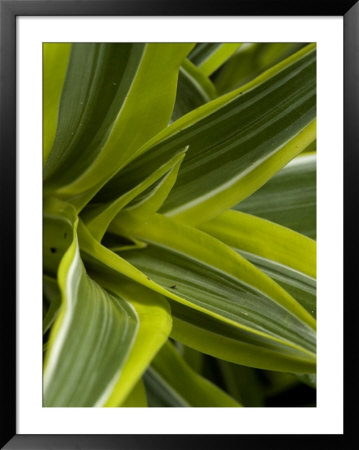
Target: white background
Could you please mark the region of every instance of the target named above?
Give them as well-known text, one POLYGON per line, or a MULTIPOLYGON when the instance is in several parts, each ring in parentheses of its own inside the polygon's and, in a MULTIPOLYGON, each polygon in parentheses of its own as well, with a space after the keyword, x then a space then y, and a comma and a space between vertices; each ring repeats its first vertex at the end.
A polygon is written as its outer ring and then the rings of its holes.
POLYGON ((76 434, 201 433, 240 434, 343 433, 342 325, 343 303, 342 286, 343 186, 342 171, 343 149, 342 145, 343 99, 343 22, 342 17, 318 18, 273 18, 269 17, 241 18, 185 18, 110 17, 106 18, 18 17, 17 22, 17 61, 18 103, 17 107, 18 143, 18 233, 17 364, 17 434, 76 434), (142 408, 42 408, 42 42, 137 42, 317 42, 318 144, 317 208, 318 224, 318 339, 317 408, 311 408, 142 408))

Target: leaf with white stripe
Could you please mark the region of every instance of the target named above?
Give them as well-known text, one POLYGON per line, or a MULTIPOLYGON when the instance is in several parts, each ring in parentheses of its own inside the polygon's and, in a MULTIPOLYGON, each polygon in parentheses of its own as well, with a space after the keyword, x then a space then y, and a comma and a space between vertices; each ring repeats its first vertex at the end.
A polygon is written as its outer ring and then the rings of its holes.
POLYGON ((269 276, 281 286, 289 293, 314 317, 316 317, 316 280, 315 278, 269 259, 261 257, 252 253, 246 252, 242 250, 239 253, 263 272, 269 276))
MULTIPOLYGON (((127 260, 133 252, 141 261, 145 254, 152 255, 154 271, 156 266, 162 266, 162 261, 168 253, 168 263, 172 259, 177 266, 183 258, 182 267, 190 266, 194 272, 196 268, 196 263, 213 271, 213 277, 218 270, 241 282, 253 292, 261 293, 290 311, 310 326, 315 328, 315 320, 286 292, 254 266, 248 262, 229 247, 218 240, 199 230, 177 222, 172 219, 157 214, 144 224, 139 224, 135 227, 128 228, 118 218, 110 225, 110 232, 119 234, 123 232, 148 244, 146 248, 124 254, 127 260), (156 254, 159 258, 156 262, 156 254)), ((161 273, 166 274, 166 266, 161 273)), ((181 282, 180 277, 177 281, 181 282)))
POLYGON ((297 51, 307 44, 304 43, 244 43, 220 69, 214 76, 214 82, 219 92, 222 93, 235 89, 248 82, 266 70, 297 51))
POLYGON ((52 230, 56 230, 56 222, 60 222, 59 232, 52 235, 54 245, 63 237, 61 221, 67 220, 73 231, 71 243, 61 260, 58 272, 58 282, 61 293, 62 301, 60 310, 50 335, 48 348, 45 356, 43 385, 44 389, 44 406, 103 406, 113 392, 136 336, 138 325, 138 319, 135 309, 119 295, 108 292, 88 276, 81 259, 76 234, 77 218, 70 208, 64 208, 60 217, 56 218, 56 209, 51 211, 51 206, 59 206, 55 203, 45 208, 45 217, 48 212, 47 220, 54 222, 52 230))
POLYGON ((174 347, 173 344, 168 341, 161 349, 152 362, 150 367, 144 377, 145 386, 154 394, 156 394, 169 406, 216 407, 240 407, 241 405, 221 389, 191 369, 174 347), (175 399, 179 404, 174 404, 175 399))
MULTIPOLYGON (((132 306, 138 319, 138 328, 135 340, 126 360, 119 378, 111 394, 104 405, 113 407, 121 406, 140 378, 155 355, 167 339, 170 333, 172 325, 172 319, 167 299, 155 292, 129 280, 126 271, 129 263, 122 264, 121 259, 103 246, 93 238, 84 224, 80 221, 79 228, 79 237, 82 253, 87 269, 93 278, 98 281, 110 291, 126 301, 128 305, 132 306)), ((144 277, 148 281, 144 274, 140 274, 144 277)))
POLYGON ((119 220, 127 226, 125 227, 137 226, 138 223, 142 223, 146 221, 158 211, 164 202, 176 181, 179 169, 182 161, 183 155, 181 155, 182 157, 171 169, 167 174, 154 185, 137 197, 122 210, 121 210, 117 216, 117 220, 119 220))
POLYGON ((239 329, 238 333, 263 340, 269 345, 279 345, 281 353, 286 346, 300 352, 302 357, 313 360, 315 351, 315 321, 305 309, 274 281, 223 243, 200 231, 184 225, 163 216, 157 215, 144 225, 130 230, 123 230, 120 221, 114 221, 110 228, 112 233, 119 233, 123 231, 148 244, 144 249, 123 252, 123 257, 151 279, 171 293, 165 295, 173 301, 170 306, 175 317, 177 313, 191 315, 191 309, 197 310, 196 314, 211 317, 223 324, 239 329))
POLYGON ((73 44, 69 65, 61 99, 58 127, 55 142, 44 169, 44 193, 56 192, 56 196, 70 201, 79 210, 88 202, 102 185, 127 163, 140 146, 166 126, 170 119, 175 99, 179 66, 194 44, 132 44, 119 43, 115 44, 73 44))
POLYGON ((272 278, 301 303, 306 310, 315 317, 316 311, 316 244, 314 240, 279 225, 257 217, 237 211, 226 211, 219 216, 207 223, 201 225, 201 229, 230 246, 272 278))
MULTIPOLYGON (((135 258, 134 265, 105 247, 93 238, 80 223, 80 246, 86 254, 86 266, 90 268, 93 277, 99 262, 104 266, 98 273, 104 283, 104 276, 120 280, 125 277, 167 297, 170 301, 174 325, 171 334, 178 340, 201 351, 236 363, 273 370, 289 371, 307 373, 315 371, 315 334, 311 328, 286 310, 267 298, 247 291, 241 283, 233 287, 233 278, 227 280, 220 272, 212 281, 213 270, 206 270, 206 264, 195 264, 196 272, 192 271, 193 257, 185 258, 185 264, 192 264, 191 270, 184 270, 179 264, 179 269, 169 265, 168 257, 162 260, 156 254, 154 259, 149 259, 149 255, 140 252, 148 251, 148 247, 135 253, 128 249, 122 255, 130 254, 129 261, 135 258), (259 306, 260 314, 248 315, 253 308, 254 298, 259 306), (172 283, 178 279, 186 289, 182 292, 172 283), (160 275, 157 274, 156 264, 160 265, 160 275), (89 255, 93 261, 94 267, 90 266, 89 255), (143 264, 137 259, 143 257, 143 264)), ((252 270, 251 265, 234 252, 218 241, 208 236, 203 247, 208 252, 213 252, 212 258, 218 259, 218 253, 225 251, 222 260, 231 266, 234 271, 239 262, 252 270)), ((204 234, 194 229, 193 243, 201 248, 201 240, 197 237, 204 234)), ((270 282, 272 287, 290 302, 294 301, 274 283, 270 282)), ((180 233, 178 228, 171 230, 171 239, 178 240, 180 233)), ((170 230, 156 227, 163 237, 168 236, 170 230)), ((305 318, 313 324, 313 320, 305 311, 300 309, 304 314, 305 318)), ((256 279, 264 277, 255 269, 253 273, 256 279)), ((162 218, 167 222, 171 219, 162 218)))
POLYGON ((210 75, 218 69, 221 65, 227 61, 230 57, 241 45, 241 43, 198 43, 194 48, 189 55, 189 59, 200 68, 202 72, 206 75, 210 75))
POLYGON ((186 407, 190 406, 162 377, 150 366, 146 371, 143 377, 147 397, 148 401, 150 407, 186 407))
POLYGON ((121 406, 128 393, 143 374, 150 363, 168 338, 172 327, 172 319, 169 305, 166 299, 157 293, 147 289, 134 283, 123 282, 119 287, 118 281, 111 284, 114 291, 119 293, 135 310, 138 316, 139 322, 139 327, 135 341, 116 387, 104 406, 121 406))
POLYGON ((236 205, 234 209, 258 216, 292 229, 313 239, 316 239, 316 156, 314 152, 310 154, 300 155, 282 169, 262 187, 252 195, 236 205))
POLYGON ((186 58, 180 67, 175 106, 172 115, 172 121, 174 121, 181 117, 185 114, 200 106, 216 97, 216 91, 214 86, 208 77, 204 75, 202 71, 199 69, 186 58))
POLYGON ((140 220, 145 221, 149 216, 157 211, 163 203, 176 180, 178 171, 187 149, 186 148, 177 153, 148 177, 132 189, 114 200, 104 203, 91 203, 81 212, 81 216, 89 230, 95 238, 101 241, 109 225, 116 216, 126 220, 140 220), (124 207, 128 208, 119 215, 119 214, 124 207))
MULTIPOLYGON (((189 347, 201 352, 223 360, 246 366, 283 372, 316 373, 316 361, 314 353, 309 354, 291 347, 274 342, 247 332, 199 311, 184 307, 180 302, 171 302, 171 309, 173 316, 173 325, 171 337, 189 347)), ((267 313, 264 308, 263 313, 267 313)), ((284 320, 286 318, 278 318, 284 320)))
POLYGON ((218 98, 185 115, 151 140, 140 150, 141 154, 107 184, 98 195, 99 199, 107 199, 119 192, 126 192, 145 178, 177 149, 184 145, 189 145, 185 160, 181 166, 176 183, 160 211, 188 224, 196 225, 212 218, 247 197, 260 187, 288 162, 315 141, 316 131, 315 117, 316 113, 316 59, 314 46, 308 46, 265 73, 242 89, 218 98))

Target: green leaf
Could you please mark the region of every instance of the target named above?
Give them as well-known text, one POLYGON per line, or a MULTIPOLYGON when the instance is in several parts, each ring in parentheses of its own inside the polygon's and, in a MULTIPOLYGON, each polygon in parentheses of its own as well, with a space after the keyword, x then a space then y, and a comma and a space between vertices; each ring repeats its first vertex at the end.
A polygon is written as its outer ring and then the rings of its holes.
POLYGON ((201 229, 229 245, 279 284, 297 300, 310 313, 315 317, 316 309, 316 242, 307 237, 281 226, 263 219, 236 211, 226 211, 211 221, 201 225, 201 229))
POLYGON ((266 399, 276 396, 285 392, 294 387, 299 385, 298 378, 295 374, 269 371, 265 371, 263 375, 265 376, 266 380, 266 384, 264 387, 265 395, 266 399))
POLYGON ((201 229, 229 245, 267 274, 297 299, 309 313, 315 316, 316 310, 316 243, 307 237, 279 225, 260 218, 236 211, 227 211, 209 222, 201 225, 201 229))
POLYGON ((185 346, 178 342, 176 343, 178 351, 184 360, 194 371, 198 373, 202 373, 202 371, 204 363, 204 355, 201 353, 189 347, 185 346))
POLYGON ((186 407, 190 406, 167 382, 150 366, 147 370, 143 377, 148 401, 150 407, 186 407))
POLYGON ((142 380, 143 379, 139 380, 134 388, 121 406, 124 407, 146 407, 148 406, 146 393, 144 385, 142 380))
MULTIPOLYGON (((137 332, 138 322, 136 311, 122 298, 105 290, 88 276, 81 260, 76 234, 77 222, 76 216, 69 207, 62 208, 62 214, 58 220, 55 215, 59 209, 57 201, 45 205, 45 214, 49 213, 48 220, 59 221, 59 229, 62 234, 62 220, 66 219, 73 228, 72 241, 61 260, 58 272, 58 281, 62 298, 61 308, 55 323, 51 330, 48 349, 46 353, 44 365, 44 406, 103 406, 109 397, 119 377, 137 332)), ((62 235, 53 234, 53 243, 58 242, 62 235)))
POLYGON ((128 250, 132 250, 138 248, 142 248, 146 246, 146 244, 138 240, 133 238, 129 238, 109 233, 107 233, 104 237, 101 242, 105 247, 109 249, 113 252, 120 252, 128 250))
POLYGON ((214 81, 219 92, 223 93, 237 88, 253 79, 266 70, 297 51, 306 44, 301 43, 247 43, 242 45, 220 69, 214 76, 214 81))
POLYGON ((123 43, 87 44, 46 44, 44 48, 44 137, 43 308, 44 406, 94 406, 119 407, 170 406, 238 406, 234 399, 247 406, 264 405, 267 380, 271 389, 282 390, 301 382, 314 384, 316 368, 315 271, 315 242, 294 229, 315 237, 315 155, 307 153, 316 150, 316 44, 233 44, 123 43), (228 68, 238 65, 238 55, 253 64, 239 65, 227 80, 228 68), (220 87, 222 78, 226 89, 239 88, 219 97, 214 82, 220 87), (269 221, 260 214, 271 203, 275 218, 269 221), (244 206, 258 208, 251 214, 235 210, 244 206), (254 374, 263 374, 258 385, 254 374))
POLYGON ((61 296, 57 282, 54 278, 44 275, 43 278, 43 292, 49 304, 49 308, 47 310, 43 320, 43 335, 50 329, 54 322, 57 316, 61 303, 61 296))
POLYGON ((104 145, 106 136, 113 126, 114 121, 124 105, 125 99, 141 62, 145 48, 145 44, 120 44, 114 45, 102 44, 79 43, 73 44, 67 73, 61 99, 58 128, 54 145, 44 170, 45 189, 59 188, 78 178, 93 162, 104 145))
POLYGON ((173 185, 176 179, 179 168, 187 149, 184 149, 156 170, 148 177, 132 189, 119 197, 116 200, 105 203, 91 203, 86 209, 82 211, 81 217, 85 222, 89 230, 96 239, 101 240, 109 225, 124 207, 129 207, 118 217, 126 221, 137 220, 143 221, 158 210, 167 196, 173 185), (141 198, 139 194, 147 194, 146 198, 141 198), (138 200, 136 203, 131 205, 134 199, 138 200))
POLYGON ((143 223, 159 210, 176 181, 178 172, 184 155, 182 154, 180 159, 175 164, 167 174, 152 187, 148 190, 136 198, 117 215, 117 220, 121 221, 126 227, 137 226, 138 223, 143 223))
POLYGON ((207 76, 194 64, 187 58, 183 60, 181 67, 186 73, 187 71, 187 76, 191 77, 194 83, 198 84, 199 88, 206 94, 209 99, 213 99, 217 97, 217 92, 215 87, 211 79, 207 76))
POLYGON ((45 167, 45 193, 56 191, 57 196, 70 201, 79 210, 87 203, 106 181, 110 178, 133 157, 139 147, 168 124, 174 104, 179 66, 193 44, 74 44, 62 95, 58 130, 53 148, 45 167))
POLYGON ((201 352, 229 362, 252 367, 277 371, 291 372, 314 373, 316 369, 315 357, 310 357, 292 348, 275 343, 246 332, 198 311, 186 308, 179 303, 171 302, 171 307, 173 318, 173 327, 171 333, 171 337, 187 346, 201 352))
POLYGON ((316 387, 316 374, 295 374, 300 381, 309 386, 315 389, 316 387))
POLYGON ((247 197, 260 187, 290 160, 304 149, 315 139, 316 128, 315 119, 315 84, 316 78, 315 47, 309 46, 273 68, 245 87, 210 102, 179 119, 149 142, 139 151, 143 153, 108 183, 101 194, 110 196, 115 192, 125 192, 136 185, 171 155, 175 150, 183 145, 189 145, 189 149, 179 172, 176 183, 160 211, 188 224, 196 225, 210 219, 247 197))
MULTIPOLYGON (((300 352, 302 357, 313 360, 315 348, 315 335, 311 327, 315 327, 315 321, 306 310, 276 283, 230 248, 221 242, 198 230, 184 225, 162 216, 157 215, 141 227, 124 231, 148 244, 146 248, 135 251, 128 251, 123 254, 127 260, 157 283, 172 293, 163 294, 176 302, 171 302, 172 314, 192 320, 193 308, 204 317, 211 317, 232 327, 239 329, 236 338, 243 340, 257 338, 273 345, 287 346, 300 352), (174 303, 178 302, 185 306, 180 307, 174 303)), ((112 233, 121 233, 122 229, 120 221, 114 221, 110 228, 112 233)), ((206 326, 206 320, 202 319, 202 326, 210 328, 210 320, 206 326)), ((177 336, 177 340, 191 346, 191 341, 183 341, 177 336)))
POLYGON ((274 261, 314 278, 316 277, 316 243, 311 239, 284 227, 263 219, 237 211, 226 211, 216 218, 205 224, 201 224, 201 229, 214 236, 231 246, 239 250, 243 250, 274 261))
MULTIPOLYGON (((101 274, 102 280, 112 271, 112 275, 119 278, 126 277, 139 283, 167 297, 171 302, 171 307, 174 323, 171 335, 181 342, 200 351, 223 359, 241 364, 273 370, 280 370, 307 373, 315 371, 315 357, 311 350, 297 349, 295 344, 286 341, 281 343, 274 337, 269 336, 265 333, 257 333, 250 327, 238 327, 235 322, 191 301, 176 293, 176 289, 166 288, 157 283, 134 266, 96 241, 80 222, 80 231, 79 238, 81 249, 96 262, 95 267, 101 262, 106 270, 102 270, 101 274), (247 329, 252 330, 249 334, 247 329)), ((300 325, 302 336, 306 335, 313 343, 314 333, 304 324, 300 325)), ((94 273, 89 261, 86 257, 86 266, 94 273)), ((266 300, 266 307, 276 305, 266 300)), ((284 323, 280 316, 278 324, 282 327, 284 323)), ((244 309, 243 320, 249 321, 244 309)), ((281 308, 278 313, 283 314, 281 308)), ((169 287, 169 281, 165 284, 169 287)), ((237 294, 235 300, 239 299, 237 294)), ((201 286, 206 282, 202 281, 201 286)), ((218 297, 214 295, 216 301, 218 297)), ((312 344, 308 345, 313 348, 312 344)))
POLYGON ((316 155, 312 153, 307 155, 301 155, 292 161, 270 179, 267 183, 251 196, 236 205, 234 209, 255 215, 290 228, 313 239, 316 239, 316 155))
POLYGON ((122 283, 120 288, 118 281, 110 283, 114 290, 121 293, 128 303, 132 305, 136 311, 139 319, 139 327, 135 342, 124 367, 120 378, 117 385, 113 391, 105 406, 123 406, 122 403, 127 397, 128 393, 143 374, 153 358, 167 339, 170 333, 172 325, 172 320, 169 305, 165 298, 143 287, 139 286, 134 283, 122 283))
MULTIPOLYGON (((123 264, 120 258, 102 245, 92 237, 84 224, 80 221, 79 228, 79 239, 83 257, 86 262, 86 266, 92 277, 108 289, 123 299, 135 310, 139 327, 137 331, 136 338, 118 380, 104 406, 121 406, 159 349, 167 339, 171 330, 172 320, 168 303, 164 297, 135 283, 130 282, 126 276, 126 268, 132 269, 128 262, 123 264)), ((140 274, 147 280, 145 275, 140 274)))
MULTIPOLYGON (((153 360, 150 369, 150 374, 157 382, 163 394, 167 392, 176 394, 173 396, 181 401, 179 406, 210 407, 239 407, 241 405, 215 385, 198 374, 188 366, 170 342, 167 342, 153 360)), ((145 375, 145 382, 148 379, 145 375)))
MULTIPOLYGON (((123 232, 148 244, 146 248, 136 251, 126 253, 125 257, 128 261, 132 255, 142 262, 151 261, 152 267, 145 269, 155 271, 156 266, 163 266, 163 259, 167 260, 168 265, 158 272, 160 276, 164 276, 169 268, 171 260, 175 266, 182 265, 184 269, 191 267, 193 272, 209 269, 206 277, 210 278, 210 271, 215 278, 218 270, 222 275, 226 274, 238 282, 238 288, 241 292, 245 287, 252 292, 261 293, 294 314, 315 329, 315 320, 285 291, 268 277, 225 244, 207 234, 166 217, 157 214, 149 221, 143 225, 139 225, 135 228, 127 228, 121 221, 116 219, 110 226, 110 232, 119 234, 123 232)), ((168 287, 178 281, 181 285, 184 279, 178 276, 168 287)), ((176 286, 176 292, 181 290, 180 285, 176 286)), ((216 305, 212 307, 215 311, 220 306, 216 305)), ((205 296, 209 294, 201 292, 205 296)), ((202 295, 199 291, 197 295, 202 295)))
POLYGON ((233 364, 217 359, 217 363, 221 371, 225 384, 227 390, 230 395, 246 407, 263 407, 264 405, 263 390, 260 378, 256 369, 233 364))
POLYGON ((172 115, 172 122, 189 112, 216 97, 216 90, 209 78, 203 74, 203 72, 199 69, 186 58, 180 67, 175 106, 172 115))
POLYGON ((297 300, 315 319, 316 317, 316 279, 275 262, 275 261, 268 259, 243 251, 239 251, 240 254, 257 267, 269 276, 281 286, 297 300))
POLYGON ((210 75, 222 65, 241 45, 241 43, 201 43, 196 45, 189 55, 189 59, 200 68, 205 75, 210 75))
POLYGON ((44 43, 43 46, 43 131, 43 163, 45 164, 55 139, 59 108, 60 98, 66 73, 71 47, 71 43, 44 43))

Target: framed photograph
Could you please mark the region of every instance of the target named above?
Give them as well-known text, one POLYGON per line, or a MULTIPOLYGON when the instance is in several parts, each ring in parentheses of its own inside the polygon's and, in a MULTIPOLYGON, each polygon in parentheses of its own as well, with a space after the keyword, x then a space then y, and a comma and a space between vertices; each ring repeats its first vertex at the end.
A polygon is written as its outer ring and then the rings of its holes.
POLYGON ((353 0, 330 5, 304 1, 296 5, 275 1, 210 4, 137 0, 39 1, 0 0, 1 28, 1 177, 3 196, 2 240, 4 297, 2 310, 3 362, 1 446, 9 449, 24 448, 149 449, 266 445, 310 447, 325 439, 326 448, 347 448, 353 420, 344 414, 344 356, 347 405, 355 371, 352 345, 355 313, 353 302, 345 304, 346 352, 344 348, 344 282, 348 294, 353 270, 344 270, 344 251, 347 259, 355 250, 355 177, 357 169, 359 4, 353 0))

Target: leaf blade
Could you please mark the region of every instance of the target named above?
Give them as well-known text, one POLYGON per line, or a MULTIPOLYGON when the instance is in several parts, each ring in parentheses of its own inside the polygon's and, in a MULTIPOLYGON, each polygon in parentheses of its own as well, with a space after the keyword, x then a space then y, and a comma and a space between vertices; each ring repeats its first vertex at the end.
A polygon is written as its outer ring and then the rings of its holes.
POLYGON ((216 70, 241 46, 241 43, 210 43, 206 44, 205 43, 201 44, 197 44, 190 54, 189 57, 203 72, 207 76, 211 75, 216 70))
POLYGON ((96 239, 101 240, 103 237, 109 225, 116 216, 122 219, 133 220, 133 216, 144 219, 152 213, 156 212, 166 198, 176 179, 179 168, 185 154, 186 149, 176 153, 169 161, 167 161, 136 186, 129 191, 121 195, 115 200, 111 200, 105 203, 92 203, 82 211, 81 217, 85 222, 89 230, 96 239), (138 208, 133 208, 131 215, 131 210, 120 214, 122 210, 141 194, 159 181, 162 177, 165 177, 157 188, 142 206, 138 205, 138 208))
POLYGON ((139 318, 139 328, 134 345, 124 366, 122 373, 116 386, 106 403, 105 406, 109 407, 114 406, 122 406, 123 401, 127 398, 128 393, 143 374, 149 364, 155 356, 167 339, 170 333, 172 326, 172 320, 169 307, 166 299, 155 293, 137 285, 125 283, 119 288, 117 283, 112 285, 135 309, 139 318))
POLYGON ((316 239, 316 157, 315 153, 310 153, 305 155, 301 155, 294 159, 280 171, 256 192, 233 207, 234 209, 257 216, 261 217, 284 226, 300 233, 304 234, 313 239, 316 239))
POLYGON ((246 365, 252 365, 277 370, 304 372, 315 371, 315 358, 289 347, 277 344, 273 341, 267 341, 258 335, 255 339, 253 334, 249 340, 249 333, 240 330, 230 325, 233 321, 229 321, 217 314, 213 314, 216 318, 216 328, 220 337, 215 346, 215 341, 207 340, 206 333, 212 336, 205 327, 211 327, 211 316, 206 309, 187 300, 174 290, 163 287, 126 260, 104 247, 83 229, 79 236, 81 249, 95 258, 103 264, 107 272, 112 271, 114 275, 122 277, 124 276, 163 295, 171 301, 171 306, 174 322, 174 328, 171 332, 175 338, 194 348, 199 344, 198 350, 211 354, 215 350, 215 356, 246 365), (198 326, 197 314, 202 314, 207 325, 203 326, 203 320, 198 326), (265 354, 265 357, 261 363, 261 354, 265 354), (184 327, 177 325, 183 323, 184 327), (203 332, 205 336, 202 340, 203 332))
POLYGON ((260 218, 237 211, 229 210, 209 222, 202 224, 200 228, 229 245, 267 274, 295 297, 305 308, 309 312, 314 316, 316 311, 316 243, 309 238, 284 227, 260 218))
POLYGON ((315 139, 315 50, 313 46, 308 46, 242 88, 212 101, 179 119, 150 141, 139 151, 140 155, 108 183, 103 190, 102 195, 111 195, 111 191, 124 192, 136 184, 173 152, 174 148, 183 143, 190 146, 175 185, 160 212, 195 225, 202 221, 208 220, 252 193, 262 185, 277 171, 315 139))
POLYGON ((43 137, 43 164, 45 165, 55 139, 57 124, 60 99, 68 63, 69 56, 71 48, 71 44, 66 44, 44 43, 43 46, 43 125, 44 132, 43 137))
POLYGON ((179 71, 179 76, 176 96, 176 100, 173 111, 171 120, 174 121, 196 108, 216 97, 216 91, 214 86, 210 80, 195 66, 187 59, 185 59, 182 64, 179 71))
POLYGON ((151 368, 157 372, 184 400, 188 406, 199 407, 240 407, 241 405, 215 385, 204 378, 191 369, 181 357, 171 343, 168 341, 156 356, 151 364, 151 368))
POLYGON ((107 292, 87 275, 81 259, 76 235, 77 219, 75 214, 70 212, 67 218, 73 225, 73 234, 72 241, 60 262, 58 280, 62 298, 61 308, 51 332, 44 365, 44 406, 102 406, 110 394, 117 380, 137 332, 137 315, 131 306, 120 297, 107 292))
MULTIPOLYGON (((128 160, 144 142, 168 124, 174 103, 178 68, 193 44, 115 44, 109 45, 96 44, 97 46, 85 49, 94 61, 94 74, 88 83, 90 87, 97 82, 99 76, 103 84, 113 77, 116 81, 107 87, 107 96, 100 96, 97 87, 93 94, 100 99, 89 106, 91 98, 86 98, 86 108, 92 108, 90 115, 85 111, 79 115, 77 121, 84 115, 87 121, 80 131, 70 133, 66 132, 67 139, 74 143, 73 150, 61 148, 58 153, 70 155, 60 167, 56 158, 56 153, 52 152, 45 168, 45 178, 47 189, 56 190, 57 196, 72 202, 77 209, 82 209, 108 179, 112 177, 120 168, 126 165, 128 160), (106 121, 100 120, 103 125, 96 133, 96 139, 92 137, 91 119, 93 114, 97 115, 107 107, 106 121), (125 57, 131 62, 125 63, 126 71, 117 75, 119 65, 110 63, 119 52, 125 53, 125 57), (81 162, 74 160, 79 145, 83 146, 81 139, 88 141, 86 159, 82 158, 81 162), (148 94, 143 97, 144 90, 148 94), (113 69, 116 73, 112 74, 113 69)), ((82 71, 87 71, 88 63, 79 61, 82 71)), ((74 69, 74 76, 80 84, 84 83, 74 69)), ((64 100, 73 101, 69 94, 64 100)), ((69 76, 70 87, 72 80, 69 76)), ((72 83, 73 90, 76 83, 72 83)), ((79 107, 80 112, 84 109, 79 107)))
POLYGON ((229 210, 214 219, 200 226, 201 229, 207 232, 233 247, 273 260, 300 272, 304 273, 313 278, 316 278, 316 243, 311 239, 298 233, 269 221, 257 217, 252 215, 237 211, 229 210))
POLYGON ((223 93, 235 89, 254 78, 259 74, 297 51, 306 44, 300 43, 248 43, 242 45, 230 59, 220 69, 215 75, 215 84, 219 92, 223 93))
POLYGON ((192 348, 198 351, 229 362, 246 366, 277 371, 308 373, 315 373, 316 369, 316 364, 315 359, 306 357, 302 354, 291 352, 286 349, 268 345, 263 341, 258 341, 251 339, 244 335, 238 334, 239 330, 214 320, 205 317, 206 325, 197 312, 193 312, 189 315, 187 310, 182 307, 180 311, 177 303, 173 303, 172 309, 173 313, 173 325, 171 337, 187 346, 192 348), (177 309, 173 309, 174 304, 177 309))
MULTIPOLYGON (((180 255, 186 255, 195 261, 197 260, 206 265, 212 267, 237 279, 263 293, 299 317, 306 323, 315 328, 315 322, 301 306, 283 290, 243 258, 219 241, 200 231, 188 226, 184 225, 164 216, 157 214, 143 226, 139 225, 136 229, 126 229, 120 221, 114 221, 109 230, 120 235, 123 230, 127 233, 149 244, 156 245, 180 255)), ((143 254, 148 250, 147 248, 137 254, 143 254)), ((161 250, 157 248, 155 252, 157 256, 161 250)))

